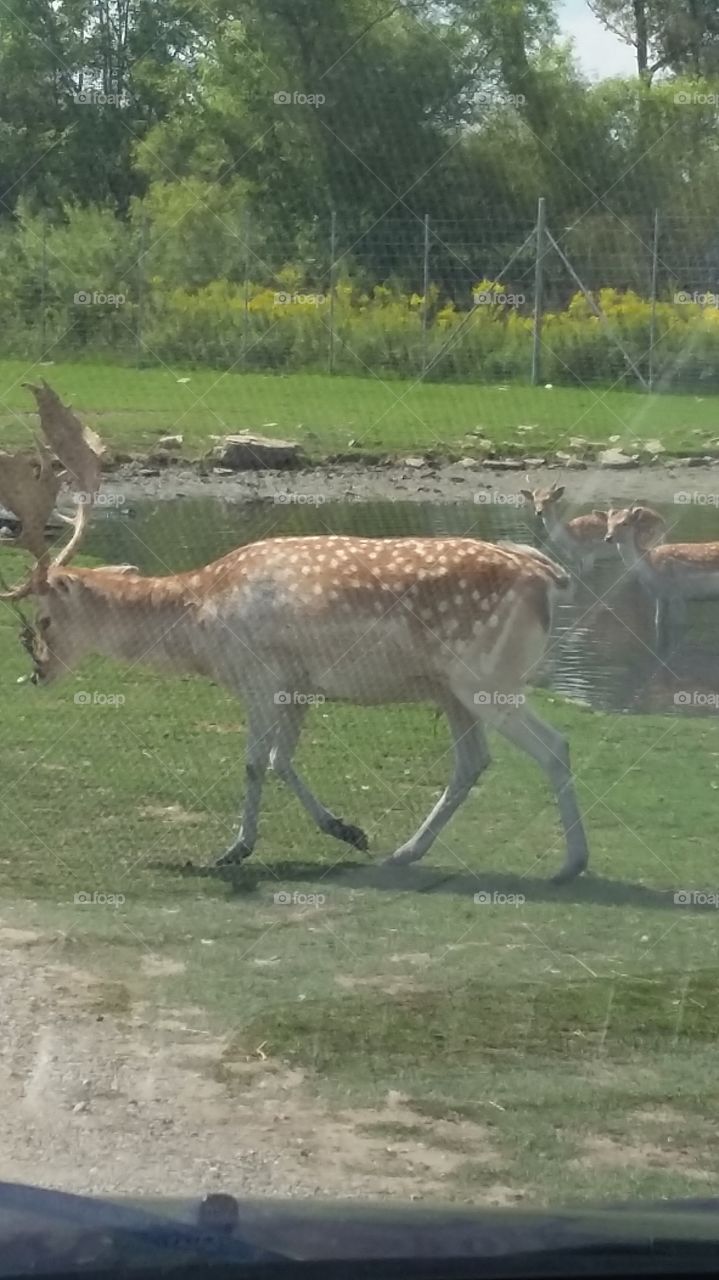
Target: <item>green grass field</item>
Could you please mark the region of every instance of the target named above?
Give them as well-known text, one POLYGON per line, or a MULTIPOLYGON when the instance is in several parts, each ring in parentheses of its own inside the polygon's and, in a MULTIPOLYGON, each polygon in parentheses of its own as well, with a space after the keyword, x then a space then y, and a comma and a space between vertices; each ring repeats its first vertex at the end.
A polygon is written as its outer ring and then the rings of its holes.
POLYGON ((120 449, 147 451, 164 432, 181 432, 188 457, 200 455, 212 442, 209 438, 249 428, 302 441, 310 457, 347 450, 352 440, 361 450, 414 453, 425 450, 468 453, 478 452, 477 439, 486 439, 503 450, 520 450, 527 455, 568 448, 573 437, 604 445, 612 438, 629 449, 658 438, 669 453, 697 453, 717 442, 717 397, 686 395, 650 395, 620 390, 559 388, 436 384, 308 374, 266 375, 161 368, 148 371, 93 363, 40 366, 0 360, 0 429, 5 447, 30 442, 34 402, 21 383, 43 376, 99 429, 108 443, 120 449))
POLYGON ((537 693, 542 712, 569 733, 592 852, 592 874, 559 889, 546 882, 562 858, 554 804, 535 765, 495 740, 493 768, 422 865, 400 871, 381 867, 380 860, 417 823, 445 782, 449 763, 444 727, 422 708, 380 710, 328 707, 314 714, 299 754, 299 766, 334 811, 368 829, 372 853, 360 856, 316 832, 291 796, 274 780, 267 785, 261 844, 252 860, 233 875, 200 874, 199 867, 224 846, 238 811, 244 739, 242 707, 200 680, 168 680, 91 661, 69 682, 43 692, 16 681, 28 670, 11 613, 0 611, 0 667, 3 683, 0 915, 5 923, 39 927, 54 938, 53 953, 106 979, 104 1015, 126 1025, 139 1005, 160 1012, 200 1008, 224 1039, 223 1060, 210 1068, 232 1096, 241 1094, 249 1064, 301 1066, 309 1089, 328 1106, 362 1108, 358 1124, 389 1143, 411 1137, 460 1157, 441 1187, 446 1199, 479 1199, 499 1182, 528 1203, 564 1203, 607 1197, 702 1194, 719 1175, 716 1062, 719 937, 716 909, 674 903, 675 891, 716 889, 719 721, 711 719, 602 715, 537 693), (76 893, 125 895, 120 906, 74 903, 76 893), (122 695, 123 705, 78 704, 79 692, 122 695), (382 1108, 391 1090, 403 1098, 403 1118, 387 1118, 382 1108), (139 962, 146 956, 159 960, 151 983, 139 962), (499 896, 477 904, 475 893, 499 896))

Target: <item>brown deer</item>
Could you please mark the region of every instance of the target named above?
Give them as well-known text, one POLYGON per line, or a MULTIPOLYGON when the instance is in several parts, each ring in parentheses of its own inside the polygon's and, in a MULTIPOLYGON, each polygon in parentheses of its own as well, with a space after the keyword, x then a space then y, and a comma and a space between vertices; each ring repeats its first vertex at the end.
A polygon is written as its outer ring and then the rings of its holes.
POLYGON ((44 450, 39 468, 10 454, 0 457, 0 498, 22 521, 22 542, 37 561, 27 580, 4 595, 16 601, 31 597, 37 606, 36 619, 23 638, 33 657, 35 684, 47 685, 70 671, 89 653, 208 677, 244 700, 248 719, 244 808, 239 833, 217 863, 238 862, 253 853, 264 777, 268 765, 285 781, 323 832, 365 850, 366 834, 333 815, 315 797, 292 764, 308 704, 319 698, 344 700, 361 705, 428 702, 446 714, 453 743, 454 765, 449 784, 422 825, 388 860, 406 864, 424 855, 490 762, 484 727, 489 724, 536 760, 554 787, 566 840, 566 858, 556 880, 568 880, 585 869, 588 854, 564 737, 530 710, 520 691, 546 648, 554 601, 568 591, 569 578, 543 553, 515 545, 498 546, 462 537, 373 538, 334 536, 276 537, 242 547, 195 571, 147 578, 128 567, 69 568, 100 481, 99 444, 48 386, 33 387, 45 436, 81 501, 68 545, 51 561, 43 537, 44 519, 57 494, 57 477, 44 450))
POLYGON ((635 505, 629 508, 612 509, 608 512, 606 541, 615 543, 626 568, 634 573, 655 602, 655 625, 657 641, 663 644, 676 637, 677 630, 686 621, 686 604, 688 600, 719 599, 719 542, 667 543, 660 545, 665 529, 663 518, 650 507, 635 505))

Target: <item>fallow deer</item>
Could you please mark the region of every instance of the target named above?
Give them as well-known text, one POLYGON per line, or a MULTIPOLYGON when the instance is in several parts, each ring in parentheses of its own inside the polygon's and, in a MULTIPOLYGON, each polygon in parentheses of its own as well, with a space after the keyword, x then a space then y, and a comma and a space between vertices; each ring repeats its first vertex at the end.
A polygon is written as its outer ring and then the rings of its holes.
POLYGON ((408 864, 424 855, 490 762, 484 727, 489 724, 540 764, 555 791, 566 840, 566 857, 556 880, 568 880, 585 869, 588 854, 564 737, 530 710, 519 693, 546 647, 554 601, 568 591, 569 579, 548 557, 530 548, 494 545, 463 537, 372 538, 335 536, 277 537, 241 547, 200 569, 162 577, 145 577, 129 568, 68 568, 86 522, 89 498, 100 484, 96 444, 49 387, 34 387, 43 430, 75 489, 84 493, 72 537, 52 562, 42 539, 43 517, 56 495, 57 476, 44 459, 38 473, 9 454, 0 459, 0 497, 22 520, 24 543, 37 560, 29 578, 5 596, 17 600, 31 596, 37 605, 37 620, 24 637, 33 657, 35 684, 47 685, 73 669, 89 652, 210 678, 245 701, 248 721, 244 806, 238 834, 217 864, 244 860, 255 847, 263 781, 268 765, 288 785, 322 831, 360 849, 368 848, 365 833, 335 816, 316 799, 292 763, 308 703, 314 695, 361 704, 432 702, 446 714, 453 743, 454 765, 448 786, 416 832, 388 861, 408 864))
POLYGON ((675 543, 658 544, 665 528, 663 518, 651 508, 639 505, 608 511, 606 541, 615 543, 626 567, 634 572, 655 601, 655 621, 657 640, 663 643, 676 635, 677 628, 685 621, 687 600, 719 599, 719 542, 675 543))
MULTIPOLYGON (((565 492, 565 486, 554 483, 550 488, 521 489, 521 494, 533 507, 535 514, 541 521, 548 538, 562 558, 580 575, 590 570, 603 551, 607 527, 606 513, 595 509, 591 514, 579 516, 565 522, 559 514, 558 504, 565 492)), ((527 482, 531 483, 528 475, 527 482)))

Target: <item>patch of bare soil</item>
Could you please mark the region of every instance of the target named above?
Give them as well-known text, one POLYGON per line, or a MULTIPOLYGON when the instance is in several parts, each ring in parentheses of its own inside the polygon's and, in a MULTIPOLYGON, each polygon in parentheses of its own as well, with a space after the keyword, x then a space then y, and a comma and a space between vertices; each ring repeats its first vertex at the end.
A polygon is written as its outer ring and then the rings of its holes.
POLYGON ((608 1135, 593 1135, 585 1141, 584 1154, 576 1163, 594 1170, 600 1168, 633 1169, 667 1169, 701 1181, 715 1181, 715 1175, 712 1171, 698 1168, 696 1162, 697 1153, 693 1152, 679 1141, 671 1141, 663 1146, 636 1138, 632 1140, 620 1141, 608 1135))
MULTIPOLYGON (((469 1122, 427 1122, 396 1095, 381 1109, 331 1111, 314 1100, 303 1072, 263 1058, 226 1065, 225 1042, 210 1030, 200 1008, 161 1009, 134 994, 126 984, 100 977, 58 959, 54 938, 27 930, 0 929, 0 984, 4 1044, 0 1056, 0 1177, 78 1192, 191 1195, 221 1187, 243 1196, 314 1196, 415 1199, 452 1196, 452 1173, 469 1158, 501 1165, 483 1128, 469 1122), (391 1139, 381 1125, 392 1126, 391 1139)), ((168 973, 165 962, 148 957, 141 966, 143 982, 168 973)), ((490 1187, 471 1198, 497 1204, 490 1187)))
POLYGON ((351 975, 335 974, 335 983, 343 989, 352 991, 365 989, 378 990, 389 995, 397 995, 409 992, 416 992, 428 989, 419 984, 411 977, 394 975, 390 976, 376 975, 369 977, 362 977, 351 975))
POLYGON ((151 805, 145 806, 139 810, 141 816, 156 819, 160 819, 173 826, 180 825, 197 825, 202 823, 206 817, 204 813, 186 810, 180 804, 173 804, 168 806, 151 805))
POLYGON ((687 1126, 687 1117, 676 1109, 666 1104, 648 1107, 644 1107, 634 1112, 630 1117, 630 1122, 647 1125, 670 1127, 673 1131, 680 1132, 682 1128, 687 1126))
MULTIPOLYGON (((405 1199, 422 1199, 429 1194, 445 1199, 449 1193, 448 1181, 465 1166, 470 1153, 473 1163, 500 1169, 504 1162, 494 1147, 484 1126, 465 1120, 437 1120, 429 1124, 413 1110, 408 1101, 395 1091, 390 1091, 382 1108, 355 1108, 337 1113, 328 1132, 319 1137, 324 1159, 331 1162, 340 1177, 345 1160, 352 1160, 356 1176, 362 1179, 369 1195, 399 1195, 405 1199)), ((483 1201, 495 1203, 493 1199, 482 1197, 483 1201)))

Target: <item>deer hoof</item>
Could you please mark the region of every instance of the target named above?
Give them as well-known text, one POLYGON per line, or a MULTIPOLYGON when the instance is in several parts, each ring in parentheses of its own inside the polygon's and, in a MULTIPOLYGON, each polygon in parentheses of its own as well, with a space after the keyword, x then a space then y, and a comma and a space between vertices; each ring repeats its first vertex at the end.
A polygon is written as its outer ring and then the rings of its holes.
POLYGON ((326 833, 343 842, 361 851, 367 851, 369 847, 368 837, 361 828, 344 822, 338 818, 334 818, 325 829, 326 833))
POLYGON ((580 875, 586 867, 585 863, 572 867, 565 867, 550 878, 550 883, 554 885, 561 885, 570 883, 580 875))
POLYGON ((253 849, 245 845, 238 845, 227 850, 216 858, 212 865, 217 868, 235 865, 239 864, 249 857, 253 849))
POLYGON ((410 849, 399 849, 394 853, 383 861, 383 865, 390 866, 407 865, 419 860, 423 854, 417 853, 410 849))

